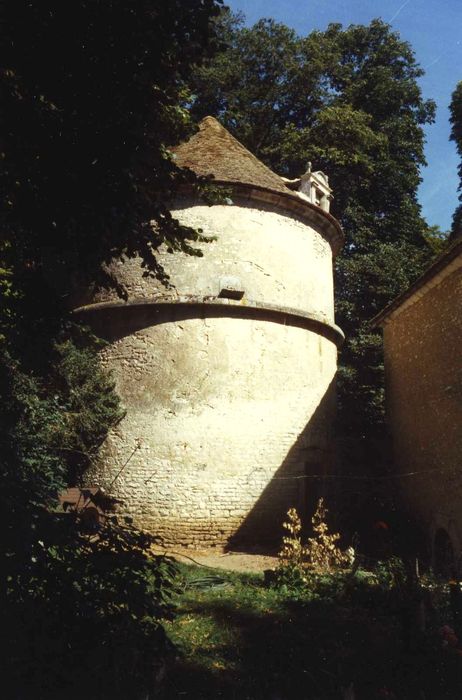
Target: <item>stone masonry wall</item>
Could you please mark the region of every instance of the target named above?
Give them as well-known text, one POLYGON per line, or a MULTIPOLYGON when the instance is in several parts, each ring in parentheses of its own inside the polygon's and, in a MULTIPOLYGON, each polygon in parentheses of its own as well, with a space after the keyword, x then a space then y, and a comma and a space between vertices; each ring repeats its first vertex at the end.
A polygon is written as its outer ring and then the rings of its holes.
POLYGON ((289 507, 302 505, 308 483, 298 477, 310 472, 329 469, 332 458, 331 436, 327 428, 332 403, 323 401, 329 393, 336 370, 336 348, 333 343, 306 330, 269 322, 242 319, 214 318, 160 323, 119 339, 104 351, 103 362, 114 370, 118 390, 128 408, 127 417, 112 433, 105 447, 103 468, 91 477, 107 488, 140 439, 141 446, 110 490, 126 502, 126 508, 138 524, 156 533, 164 542, 180 544, 222 544, 238 533, 246 518, 252 517, 255 543, 280 533, 281 519, 289 507))
MULTIPOLYGON (((334 342, 308 325, 296 325, 284 309, 298 310, 328 325, 334 324, 331 246, 316 229, 292 216, 247 204, 205 206, 182 200, 173 213, 185 224, 202 228, 205 234, 217 236, 217 241, 202 245, 204 258, 159 253, 175 289, 165 289, 156 281, 144 276, 139 260, 114 263, 111 270, 126 287, 133 305, 101 306, 90 314, 100 334, 111 342, 102 354, 102 363, 113 370, 118 390, 127 410, 126 418, 113 430, 103 449, 101 462, 86 479, 111 489, 138 524, 157 534, 161 542, 193 546, 216 545, 242 541, 257 543, 280 539, 282 518, 290 506, 304 507, 313 499, 319 480, 305 477, 329 471, 332 461, 332 418, 337 351, 334 342), (212 312, 199 301, 217 297, 229 277, 245 292, 241 301, 232 302, 239 307, 259 305, 258 315, 232 314, 223 307, 212 312), (176 301, 187 298, 197 300, 187 308, 153 301, 176 301), (280 313, 264 315, 266 305, 280 308, 280 313), (113 479, 131 454, 131 458, 117 480, 113 479)), ((121 302, 107 291, 95 293, 91 302, 121 302)))
MULTIPOLYGON (((329 244, 320 233, 294 217, 242 203, 234 206, 224 205, 198 205, 188 200, 178 203, 172 214, 184 224, 203 230, 204 235, 217 237, 215 242, 198 244, 205 257, 196 257, 178 253, 169 254, 164 248, 157 256, 169 274, 175 290, 168 290, 157 280, 144 276, 139 259, 113 263, 112 271, 119 281, 124 283, 130 299, 176 298, 180 295, 215 296, 219 294, 221 281, 229 277, 237 279, 245 292, 245 299, 272 305, 290 307, 317 314, 322 319, 333 322, 334 308, 331 249, 329 244)), ((92 297, 94 302, 116 300, 115 292, 102 290, 92 297)))
POLYGON ((418 515, 430 534, 439 528, 444 528, 451 536, 458 550, 462 544, 462 514, 460 496, 462 485, 462 356, 461 348, 462 330, 462 270, 460 268, 423 293, 417 301, 389 320, 384 329, 387 409, 393 436, 395 457, 401 471, 419 472, 419 476, 408 477, 400 482, 412 509, 418 515))

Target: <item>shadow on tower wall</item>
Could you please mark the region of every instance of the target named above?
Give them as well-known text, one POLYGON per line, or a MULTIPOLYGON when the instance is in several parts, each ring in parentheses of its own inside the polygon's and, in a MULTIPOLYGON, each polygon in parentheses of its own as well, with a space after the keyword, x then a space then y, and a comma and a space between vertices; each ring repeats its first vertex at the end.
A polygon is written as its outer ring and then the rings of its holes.
MULTIPOLYGON (((306 536, 310 529, 311 519, 319 498, 324 497, 331 512, 335 510, 335 492, 333 476, 336 466, 332 420, 335 409, 335 378, 329 385, 314 413, 289 450, 280 466, 274 474, 235 533, 230 539, 226 549, 245 552, 256 551, 272 553, 281 547, 282 538, 286 533, 281 526, 289 509, 295 506, 302 520, 302 536, 306 536)), ((249 475, 250 482, 253 475, 249 475)))

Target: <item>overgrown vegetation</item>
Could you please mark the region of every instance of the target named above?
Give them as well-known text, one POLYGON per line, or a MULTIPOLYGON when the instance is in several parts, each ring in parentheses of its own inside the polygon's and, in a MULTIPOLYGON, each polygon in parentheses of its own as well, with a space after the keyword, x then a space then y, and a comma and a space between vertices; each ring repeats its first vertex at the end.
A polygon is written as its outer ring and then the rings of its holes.
POLYGON ((190 135, 193 125, 180 103, 193 66, 213 51, 217 40, 211 21, 219 12, 220 0, 118 2, 90 0, 68 4, 47 0, 4 3, 2 29, 4 57, 0 78, 3 100, 3 123, 0 182, 1 213, 0 244, 0 582, 2 593, 0 623, 4 636, 2 695, 9 699, 80 697, 83 688, 89 698, 144 697, 155 685, 155 672, 169 648, 158 619, 166 612, 165 598, 171 589, 171 573, 163 561, 147 556, 148 537, 114 521, 94 539, 88 539, 70 515, 61 521, 52 513, 58 492, 66 484, 76 484, 93 459, 108 430, 123 414, 111 377, 97 367, 99 342, 69 315, 76 293, 90 283, 117 286, 105 272, 105 263, 114 258, 141 256, 147 273, 168 282, 155 254, 162 242, 172 251, 193 252, 200 233, 177 223, 169 213, 168 202, 179 183, 189 183, 201 195, 204 186, 192 173, 177 169, 167 147, 190 135))
POLYGON ((462 82, 459 82, 454 91, 451 98, 450 110, 451 134, 451 139, 455 142, 458 154, 461 159, 458 170, 459 180, 459 201, 461 202, 454 213, 451 233, 451 237, 455 239, 462 235, 462 82))
POLYGON ((163 241, 172 249, 190 251, 199 234, 171 218, 167 202, 180 182, 198 183, 192 173, 177 168, 167 148, 190 135, 192 127, 187 111, 179 107, 187 81, 195 64, 212 51, 217 41, 210 21, 219 11, 220 0, 173 0, 167 4, 158 0, 131 0, 125 2, 85 0, 65 6, 56 0, 25 2, 6 1, 3 20, 4 71, 1 78, 5 117, 1 181, 3 207, 2 240, 14 240, 14 250, 3 247, 3 254, 13 253, 12 273, 17 277, 35 272, 34 283, 40 281, 58 293, 68 295, 71 281, 115 283, 105 275, 101 264, 121 255, 141 255, 148 273, 164 276, 154 253, 163 241))
POLYGON ((86 695, 90 698, 139 698, 153 692, 163 671, 165 657, 170 645, 160 621, 172 613, 171 598, 174 591, 176 570, 171 559, 153 556, 149 549, 153 538, 112 517, 96 535, 87 534, 78 514, 54 515, 37 507, 26 522, 32 533, 22 551, 10 551, 7 558, 5 607, 2 611, 2 625, 11 632, 8 647, 9 666, 4 668, 2 678, 9 698, 81 698, 83 678, 87 687, 86 695))
POLYGON ((394 564, 382 562, 372 572, 360 568, 353 577, 350 571, 309 575, 303 588, 292 589, 265 584, 263 576, 217 571, 217 587, 210 571, 182 565, 183 592, 178 599, 177 616, 165 626, 178 649, 177 660, 169 667, 162 697, 168 700, 185 696, 203 700, 215 698, 255 700, 272 697, 290 700, 336 700, 353 697, 357 700, 437 700, 455 700, 459 695, 462 678, 462 659, 451 628, 453 624, 448 597, 448 586, 428 577, 420 582, 428 595, 425 631, 411 637, 408 632, 411 621, 400 587, 395 584, 394 564), (193 582, 206 576, 209 586, 196 587, 193 582))
POLYGON ((271 697, 289 700, 377 700, 385 698, 392 700, 456 700, 462 679, 462 594, 456 583, 436 578, 430 571, 421 576, 414 562, 394 557, 376 561, 366 568, 359 553, 344 552, 337 546, 341 535, 327 531, 327 510, 321 498, 312 519, 313 534, 304 546, 300 537, 301 523, 295 508, 288 511, 277 567, 258 574, 246 574, 179 565, 181 585, 177 600, 177 615, 165 625, 177 649, 177 659, 170 664, 161 696, 166 700, 186 695, 203 700, 219 697, 255 700, 271 697))

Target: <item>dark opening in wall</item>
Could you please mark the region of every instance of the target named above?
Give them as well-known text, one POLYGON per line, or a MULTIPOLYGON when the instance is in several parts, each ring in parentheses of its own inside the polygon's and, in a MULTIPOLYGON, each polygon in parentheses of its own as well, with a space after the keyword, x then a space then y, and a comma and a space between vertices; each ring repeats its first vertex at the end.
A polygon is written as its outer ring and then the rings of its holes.
POLYGON ((224 288, 222 289, 221 289, 218 296, 221 298, 227 298, 235 300, 240 300, 244 297, 244 292, 245 291, 232 288, 224 288))
POLYGON ((245 291, 243 288, 243 284, 239 278, 235 276, 228 275, 221 278, 218 286, 219 292, 218 294, 219 298, 226 298, 236 300, 240 300, 243 298, 245 291))
POLYGON ((443 577, 448 578, 452 576, 455 564, 454 551, 452 543, 449 535, 445 529, 441 528, 436 531, 434 541, 433 561, 435 573, 443 577))

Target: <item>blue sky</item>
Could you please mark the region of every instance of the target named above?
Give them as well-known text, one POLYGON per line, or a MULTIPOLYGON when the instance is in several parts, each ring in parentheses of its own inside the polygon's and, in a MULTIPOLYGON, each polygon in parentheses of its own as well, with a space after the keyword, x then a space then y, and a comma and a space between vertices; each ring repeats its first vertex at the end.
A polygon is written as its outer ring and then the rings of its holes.
POLYGON ((373 18, 380 17, 400 33, 401 37, 412 45, 418 62, 425 70, 425 76, 419 80, 425 98, 433 98, 437 105, 436 123, 426 128, 426 158, 429 166, 422 171, 423 181, 419 191, 419 198, 423 213, 429 224, 438 224, 444 231, 450 228, 452 216, 457 204, 457 193, 458 181, 457 172, 458 158, 454 143, 449 141, 450 128, 448 107, 452 93, 458 81, 462 80, 462 0, 224 0, 233 11, 243 11, 249 26, 262 17, 271 17, 293 28, 300 34, 306 34, 315 29, 323 29, 331 22, 339 22, 345 26, 350 24, 369 23, 373 18))

